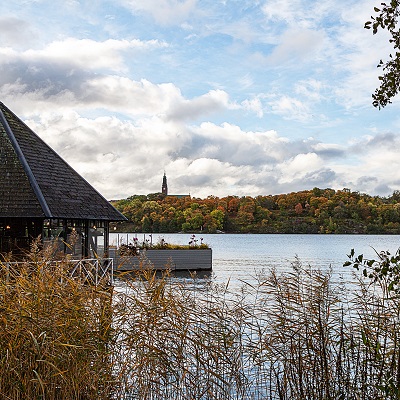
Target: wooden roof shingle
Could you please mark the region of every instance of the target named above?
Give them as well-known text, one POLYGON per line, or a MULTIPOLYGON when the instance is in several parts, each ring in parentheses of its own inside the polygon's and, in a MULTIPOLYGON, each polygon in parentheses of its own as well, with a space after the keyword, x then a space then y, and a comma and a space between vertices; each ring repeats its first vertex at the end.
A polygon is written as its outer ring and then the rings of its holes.
POLYGON ((92 219, 97 220, 120 221, 127 219, 118 211, 98 192, 41 139, 22 121, 0 101, 0 217, 49 218, 72 219, 92 219))

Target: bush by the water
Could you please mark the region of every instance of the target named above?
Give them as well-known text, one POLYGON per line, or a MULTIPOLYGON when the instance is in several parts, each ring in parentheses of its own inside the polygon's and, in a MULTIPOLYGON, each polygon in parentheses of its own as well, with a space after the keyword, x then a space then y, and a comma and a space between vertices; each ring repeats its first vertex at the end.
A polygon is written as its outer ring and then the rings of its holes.
MULTIPOLYGON (((0 398, 9 399, 213 399, 399 399, 400 374, 399 301, 397 293, 388 287, 388 276, 375 275, 367 281, 357 280, 350 297, 344 288, 333 285, 330 273, 295 263, 290 273, 282 273, 272 270, 258 276, 257 284, 245 283, 240 291, 231 292, 228 284, 222 288, 202 279, 179 282, 167 274, 159 279, 152 270, 146 269, 134 275, 121 275, 114 291, 89 285, 69 276, 69 263, 67 258, 55 269, 45 252, 33 252, 25 263, 14 265, 2 261, 0 279, 0 398)), ((364 265, 376 270, 382 263, 364 265)))

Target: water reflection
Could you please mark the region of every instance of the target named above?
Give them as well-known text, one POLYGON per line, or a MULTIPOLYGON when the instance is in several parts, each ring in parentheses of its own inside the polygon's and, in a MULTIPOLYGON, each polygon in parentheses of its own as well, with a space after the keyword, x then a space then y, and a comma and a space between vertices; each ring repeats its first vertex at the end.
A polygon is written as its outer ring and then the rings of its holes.
MULTIPOLYGON (((201 292, 208 291, 215 281, 215 276, 212 271, 204 271, 194 272, 181 270, 179 271, 153 271, 155 277, 159 279, 164 277, 167 283, 173 285, 182 285, 187 290, 192 290, 201 292)), ((142 272, 133 272, 115 273, 114 280, 115 289, 120 292, 129 291, 130 285, 136 284, 138 280, 142 280, 146 277, 142 270, 142 272)))

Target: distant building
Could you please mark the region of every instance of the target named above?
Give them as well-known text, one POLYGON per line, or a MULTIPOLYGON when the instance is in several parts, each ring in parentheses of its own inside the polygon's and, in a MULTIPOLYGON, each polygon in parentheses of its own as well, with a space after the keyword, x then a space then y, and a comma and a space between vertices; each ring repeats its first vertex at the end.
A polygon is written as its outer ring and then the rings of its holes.
POLYGON ((166 178, 166 175, 164 171, 164 173, 162 185, 162 194, 166 196, 168 195, 167 176, 166 178))
POLYGON ((168 189, 166 173, 164 171, 164 174, 162 184, 162 194, 166 196, 180 198, 190 197, 190 194, 168 194, 168 189))

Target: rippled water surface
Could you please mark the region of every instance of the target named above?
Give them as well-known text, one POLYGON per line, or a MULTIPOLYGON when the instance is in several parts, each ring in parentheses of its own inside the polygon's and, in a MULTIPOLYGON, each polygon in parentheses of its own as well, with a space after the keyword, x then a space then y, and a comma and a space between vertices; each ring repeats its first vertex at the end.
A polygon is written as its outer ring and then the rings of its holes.
MULTIPOLYGON (((213 249, 213 273, 215 281, 222 284, 230 280, 230 285, 237 285, 242 281, 251 281, 256 274, 262 270, 267 270, 274 267, 279 271, 286 271, 290 269, 293 262, 298 258, 303 265, 309 265, 314 268, 328 269, 332 268, 334 276, 341 279, 349 279, 353 269, 343 267, 343 263, 348 260, 347 255, 353 247, 356 254, 363 254, 366 258, 376 257, 375 251, 388 250, 394 254, 400 246, 400 236, 394 235, 280 235, 258 234, 205 234, 194 237, 200 244, 201 238, 213 249)), ((167 243, 186 244, 191 240, 191 234, 122 234, 110 233, 110 244, 131 243, 136 236, 140 242, 146 240, 153 243, 157 243, 163 238, 167 243)))

